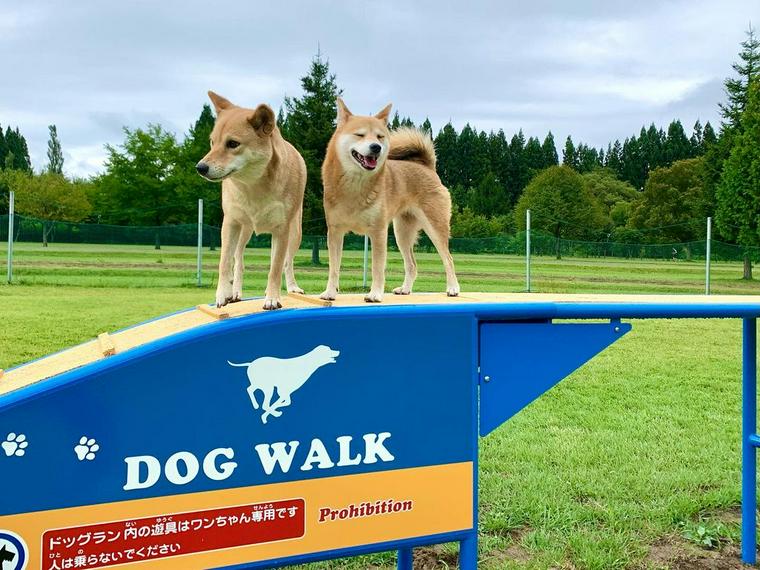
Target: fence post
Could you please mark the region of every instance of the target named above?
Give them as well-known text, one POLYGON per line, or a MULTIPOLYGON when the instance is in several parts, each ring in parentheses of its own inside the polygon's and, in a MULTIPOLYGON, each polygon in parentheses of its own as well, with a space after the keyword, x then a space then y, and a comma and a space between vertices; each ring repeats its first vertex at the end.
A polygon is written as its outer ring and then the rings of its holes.
POLYGON ((197 240, 197 287, 202 287, 202 252, 203 230, 203 199, 198 199, 198 217, 197 240))
POLYGON ((529 292, 531 291, 531 264, 530 241, 530 236, 531 220, 530 211, 528 208, 526 211, 526 291, 529 292))
POLYGON ((705 283, 705 294, 708 295, 710 294, 710 274, 711 252, 711 217, 707 217, 707 222, 706 252, 705 283))
POLYGON ((367 285, 368 261, 368 247, 369 249, 368 241, 368 237, 366 234, 364 237, 363 266, 363 289, 366 289, 367 285))
POLYGON ((9 198, 9 208, 8 231, 7 262, 7 280, 8 284, 12 284, 13 272, 12 268, 13 260, 13 245, 14 223, 15 195, 13 191, 10 191, 9 198))

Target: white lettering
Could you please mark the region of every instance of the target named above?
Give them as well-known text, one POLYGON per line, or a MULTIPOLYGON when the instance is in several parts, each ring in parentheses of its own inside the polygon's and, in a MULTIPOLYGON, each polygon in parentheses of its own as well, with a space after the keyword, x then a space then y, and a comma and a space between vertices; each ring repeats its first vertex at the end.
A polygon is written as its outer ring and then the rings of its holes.
POLYGON ((376 463, 378 457, 384 462, 394 461, 395 457, 387 450, 383 444, 385 440, 391 437, 390 432, 383 432, 379 434, 367 434, 363 436, 365 443, 365 454, 364 463, 369 464, 376 463))
POLYGON ((306 460, 300 469, 303 471, 308 471, 312 469, 314 463, 318 462, 318 468, 323 469, 331 468, 335 465, 331 459, 324 445, 320 439, 315 438, 312 441, 306 460))
POLYGON ((197 475, 199 471, 199 464, 198 460, 192 453, 185 451, 181 451, 170 456, 165 465, 165 474, 168 480, 177 485, 182 485, 191 482, 197 475), (179 469, 179 462, 184 462, 184 467, 185 475, 181 475, 179 469))
POLYGON ((263 468, 267 475, 271 475, 276 465, 279 465, 283 473, 287 473, 290 469, 295 452, 299 445, 299 441, 292 441, 287 444, 283 442, 278 442, 271 444, 258 444, 254 448, 258 454, 263 468), (290 450, 286 452, 286 445, 290 445, 290 450))
POLYGON ((357 453, 355 457, 351 459, 351 443, 353 439, 351 436, 341 436, 336 439, 339 445, 339 460, 337 464, 338 467, 357 465, 361 463, 362 457, 361 453, 357 453))
POLYGON ((216 460, 220 455, 229 459, 234 459, 234 450, 231 448, 219 448, 211 451, 205 456, 203 463, 203 471, 208 478, 218 481, 224 480, 231 476, 238 464, 235 462, 229 461, 221 463, 217 469, 216 460))
POLYGON ((159 480, 161 473, 161 465, 158 459, 149 455, 142 456, 128 457, 124 460, 127 465, 127 471, 126 482, 123 487, 124 491, 142 489, 151 487, 159 480), (143 464, 146 466, 146 476, 144 480, 140 481, 140 471, 143 464))

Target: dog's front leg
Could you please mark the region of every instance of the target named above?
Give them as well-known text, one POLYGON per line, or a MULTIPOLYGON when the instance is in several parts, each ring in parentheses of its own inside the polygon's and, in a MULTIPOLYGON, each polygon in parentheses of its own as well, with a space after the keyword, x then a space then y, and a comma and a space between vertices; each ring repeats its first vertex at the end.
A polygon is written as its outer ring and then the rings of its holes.
POLYGON ((339 279, 344 237, 345 233, 343 230, 328 226, 327 236, 329 260, 329 274, 327 288, 320 296, 321 299, 332 300, 336 298, 339 287, 339 279))
POLYGON ((233 264, 234 254, 238 241, 241 229, 241 225, 233 220, 225 216, 222 223, 221 236, 221 251, 220 256, 218 281, 216 293, 216 303, 217 307, 221 307, 233 300, 233 264))
POLYGON ((372 258, 372 282, 370 291, 365 297, 365 302, 381 302, 383 298, 385 279, 385 269, 387 253, 388 226, 382 228, 373 230, 369 235, 371 240, 372 258))
POLYGON ((233 275, 232 298, 232 302, 240 301, 243 297, 243 287, 244 259, 245 249, 251 237, 253 230, 252 225, 241 225, 239 234, 235 246, 233 275))
POLYGON ((283 268, 286 255, 288 251, 288 230, 286 227, 283 231, 272 234, 272 238, 270 266, 264 304, 263 309, 268 310, 281 308, 280 296, 283 268))

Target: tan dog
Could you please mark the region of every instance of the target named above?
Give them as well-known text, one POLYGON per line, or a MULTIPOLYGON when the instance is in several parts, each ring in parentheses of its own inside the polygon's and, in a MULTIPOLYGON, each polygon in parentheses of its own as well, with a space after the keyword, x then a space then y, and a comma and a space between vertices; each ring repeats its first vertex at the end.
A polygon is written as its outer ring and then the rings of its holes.
POLYGON ((447 189, 441 182, 435 171, 435 151, 429 135, 416 129, 404 128, 390 133, 387 126, 391 104, 374 116, 354 116, 339 97, 337 127, 330 141, 322 168, 324 188, 324 204, 328 229, 329 278, 326 290, 320 296, 324 299, 335 299, 339 286, 339 276, 344 234, 349 231, 370 236, 372 244, 372 285, 365 302, 380 302, 383 298, 387 248, 388 226, 392 219, 397 243, 404 260, 405 276, 403 284, 392 291, 396 294, 411 294, 417 271, 413 250, 420 228, 425 231, 441 256, 446 274, 448 296, 457 296, 460 290, 448 244, 450 230, 451 200, 447 189))
POLYGON ((306 178, 306 168, 303 158, 293 146, 283 139, 277 127, 274 113, 268 105, 261 104, 254 110, 239 107, 209 90, 209 96, 216 109, 217 117, 211 136, 211 151, 195 166, 201 175, 211 181, 222 181, 222 198, 223 218, 219 276, 215 303, 219 307, 242 299, 244 251, 252 233, 272 233, 271 259, 263 309, 281 308, 280 293, 283 268, 288 292, 303 292, 296 283, 293 266, 293 258, 300 245, 302 212, 306 178))

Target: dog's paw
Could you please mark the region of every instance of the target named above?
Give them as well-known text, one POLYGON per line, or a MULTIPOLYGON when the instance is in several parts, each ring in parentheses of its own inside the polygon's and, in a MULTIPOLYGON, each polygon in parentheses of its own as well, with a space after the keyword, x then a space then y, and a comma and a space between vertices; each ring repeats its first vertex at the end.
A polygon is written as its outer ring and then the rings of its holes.
POLYGON ((371 291, 364 297, 365 302, 372 303, 378 303, 382 302, 383 296, 383 292, 371 291))
POLYGON ((287 286, 287 291, 290 293, 304 294, 304 290, 301 288, 296 284, 292 284, 287 286))
POLYGON ((320 299, 327 300, 331 300, 329 301, 335 300, 337 296, 337 292, 336 291, 332 291, 328 289, 324 291, 324 292, 320 294, 320 299))
POLYGON ((278 309, 282 307, 282 305, 279 298, 269 297, 265 297, 263 308, 265 310, 273 310, 278 309))
POLYGON ((0 446, 8 457, 16 456, 20 457, 24 455, 29 444, 24 434, 17 434, 12 432, 7 435, 6 439, 0 446))
POLYGON ((96 454, 99 449, 100 448, 95 439, 82 436, 79 441, 78 445, 74 446, 74 451, 79 461, 89 460, 90 461, 94 460, 96 454))
POLYGON ((217 288, 216 292, 215 301, 217 308, 222 307, 233 301, 233 295, 231 286, 223 286, 221 283, 217 288))
POLYGON ((393 294, 398 295, 407 295, 411 294, 412 291, 410 287, 401 286, 393 289, 393 294))
POLYGON ((458 284, 454 284, 456 285, 448 286, 446 292, 447 296, 451 297, 455 297, 459 295, 460 291, 460 288, 458 284))

